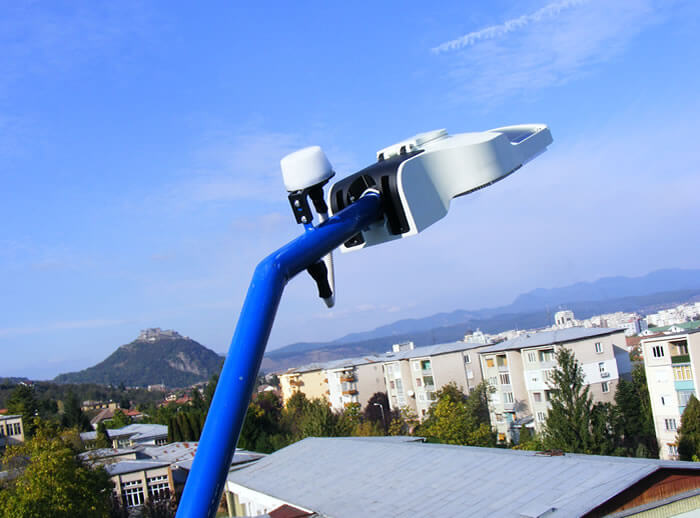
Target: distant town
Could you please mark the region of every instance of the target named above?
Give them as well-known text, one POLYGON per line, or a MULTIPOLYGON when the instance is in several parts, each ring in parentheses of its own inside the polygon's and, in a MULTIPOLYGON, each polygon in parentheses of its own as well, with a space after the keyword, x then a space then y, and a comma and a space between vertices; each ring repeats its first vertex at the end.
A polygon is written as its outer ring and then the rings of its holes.
MULTIPOLYGON (((422 498, 424 512, 439 505, 439 493, 425 488, 446 483, 466 469, 477 473, 481 485, 513 483, 533 490, 545 487, 541 500, 556 498, 562 516, 600 516, 628 509, 695 509, 700 482, 700 407, 697 399, 700 370, 700 302, 689 302, 644 316, 630 311, 603 314, 579 320, 572 310, 556 311, 551 326, 535 329, 514 329, 492 334, 472 330, 459 341, 418 347, 411 341, 393 344, 385 353, 307 364, 259 376, 221 502, 222 516, 343 516, 342 505, 325 500, 319 491, 307 491, 313 477, 364 488, 365 464, 379 458, 378 473, 403 480, 401 465, 440 458, 440 469, 423 474, 427 484, 414 489, 422 498), (570 482, 588 472, 595 486, 617 483, 588 502, 579 494, 589 486, 570 482), (497 463, 500 471, 482 471, 478 462, 497 463), (595 458, 606 454, 608 468, 600 472, 595 458), (548 458, 550 470, 540 471, 538 457, 548 458), (286 493, 273 482, 281 477, 289 482, 286 493), (348 455, 358 461, 348 465, 348 455)), ((110 499, 101 503, 106 516, 174 516, 219 377, 214 373, 210 379, 177 390, 157 381, 145 387, 87 385, 5 380, 0 386, 0 448, 5 451, 0 477, 0 511, 9 508, 16 482, 35 474, 13 461, 40 440, 47 452, 69 439, 76 454, 73 470, 102 470, 110 499)), ((158 344, 192 340, 173 330, 144 329, 132 343, 158 344)), ((377 516, 384 510, 366 494, 352 493, 353 503, 377 516)), ((389 504, 401 509, 402 499, 392 494, 389 504)), ((519 508, 517 499, 505 507, 519 508)), ((545 516, 536 512, 520 516, 545 516)))

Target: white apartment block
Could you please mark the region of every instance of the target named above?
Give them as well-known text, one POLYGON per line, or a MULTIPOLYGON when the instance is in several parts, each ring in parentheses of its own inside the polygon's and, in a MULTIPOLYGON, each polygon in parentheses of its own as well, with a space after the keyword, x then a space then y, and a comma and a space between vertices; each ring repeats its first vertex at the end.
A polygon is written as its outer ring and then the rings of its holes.
POLYGON ((670 326, 676 324, 680 324, 700 317, 700 302, 696 302, 694 303, 682 304, 675 307, 662 310, 656 313, 647 315, 646 319, 649 326, 659 327, 670 326))
POLYGON ((700 375, 700 329, 674 334, 648 338, 641 341, 648 388, 650 396, 656 434, 662 459, 678 459, 677 440, 677 430, 681 423, 681 417, 688 401, 692 395, 698 396, 699 392, 698 379, 700 375))
POLYGON ((539 431, 545 422, 550 407, 551 389, 550 379, 556 366, 556 353, 559 348, 565 347, 573 351, 581 366, 594 402, 612 402, 619 376, 632 371, 627 351, 623 348, 626 342, 623 329, 573 327, 524 335, 517 338, 493 345, 481 350, 480 357, 483 376, 494 389, 489 398, 489 407, 492 425, 496 428, 499 441, 511 441, 517 439, 516 427, 531 416, 534 420, 534 428, 539 431))
POLYGON ((385 386, 391 410, 408 409, 414 411, 421 421, 427 414, 429 407, 436 399, 435 392, 449 383, 455 383, 463 392, 468 393, 482 381, 478 351, 489 346, 478 343, 455 342, 424 347, 397 353, 387 353, 384 357, 384 370, 385 386))

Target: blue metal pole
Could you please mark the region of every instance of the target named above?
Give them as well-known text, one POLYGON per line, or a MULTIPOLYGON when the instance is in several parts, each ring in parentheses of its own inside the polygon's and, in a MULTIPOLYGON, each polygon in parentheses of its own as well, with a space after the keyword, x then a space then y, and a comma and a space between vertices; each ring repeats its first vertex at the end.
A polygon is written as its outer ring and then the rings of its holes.
POLYGON ((177 512, 177 518, 212 518, 216 514, 257 375, 284 287, 290 279, 316 262, 354 235, 382 216, 379 194, 370 192, 317 227, 309 230, 260 262, 254 273, 205 423, 198 448, 177 512))

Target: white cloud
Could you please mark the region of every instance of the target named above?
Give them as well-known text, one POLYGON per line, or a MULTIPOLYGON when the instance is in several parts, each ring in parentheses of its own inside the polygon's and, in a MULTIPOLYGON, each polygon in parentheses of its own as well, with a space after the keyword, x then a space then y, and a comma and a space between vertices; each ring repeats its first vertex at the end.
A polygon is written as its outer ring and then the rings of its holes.
POLYGON ((523 15, 517 18, 511 19, 501 24, 488 27, 477 31, 471 32, 463 36, 441 44, 431 50, 437 53, 456 50, 466 46, 472 45, 481 40, 497 38, 504 35, 533 23, 539 22, 557 16, 563 10, 588 2, 590 0, 565 0, 563 1, 551 3, 531 14, 523 15))
POLYGON ((467 97, 479 101, 491 101, 511 95, 566 83, 588 72, 596 64, 607 61, 620 54, 641 31, 662 18, 665 7, 657 7, 653 0, 622 0, 615 2, 600 0, 569 0, 550 4, 530 14, 472 32, 434 47, 433 52, 443 58, 448 70, 447 74, 458 97, 467 97))

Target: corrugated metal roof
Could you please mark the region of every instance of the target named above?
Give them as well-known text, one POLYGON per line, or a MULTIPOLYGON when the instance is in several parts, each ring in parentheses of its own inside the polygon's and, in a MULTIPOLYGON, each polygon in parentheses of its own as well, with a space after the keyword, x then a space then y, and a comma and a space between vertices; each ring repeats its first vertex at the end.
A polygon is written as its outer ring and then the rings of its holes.
POLYGON ((276 452, 251 465, 229 474, 228 481, 333 518, 429 516, 511 517, 538 516, 549 509, 554 509, 551 516, 581 516, 662 467, 700 469, 700 463, 578 455, 546 456, 524 451, 391 441, 363 438, 342 439, 332 438, 308 438, 276 452))
MULTIPOLYGON (((118 429, 107 429, 108 437, 113 438, 127 436, 135 440, 140 440, 162 436, 167 436, 167 426, 158 424, 150 424, 134 423, 118 429)), ((90 432, 84 432, 80 434, 81 440, 85 441, 94 440, 96 439, 97 431, 92 431, 90 432)))
POLYGON ((148 460, 131 460, 127 461, 123 461, 111 464, 103 465, 110 476, 111 476, 159 468, 171 465, 167 462, 148 460))
POLYGON ((512 339, 504 341, 489 347, 480 352, 483 354, 494 352, 513 350, 519 350, 525 348, 564 343, 599 336, 607 335, 615 333, 624 333, 624 329, 610 328, 594 328, 572 327, 573 328, 560 329, 548 331, 543 331, 535 333, 522 335, 512 339))

